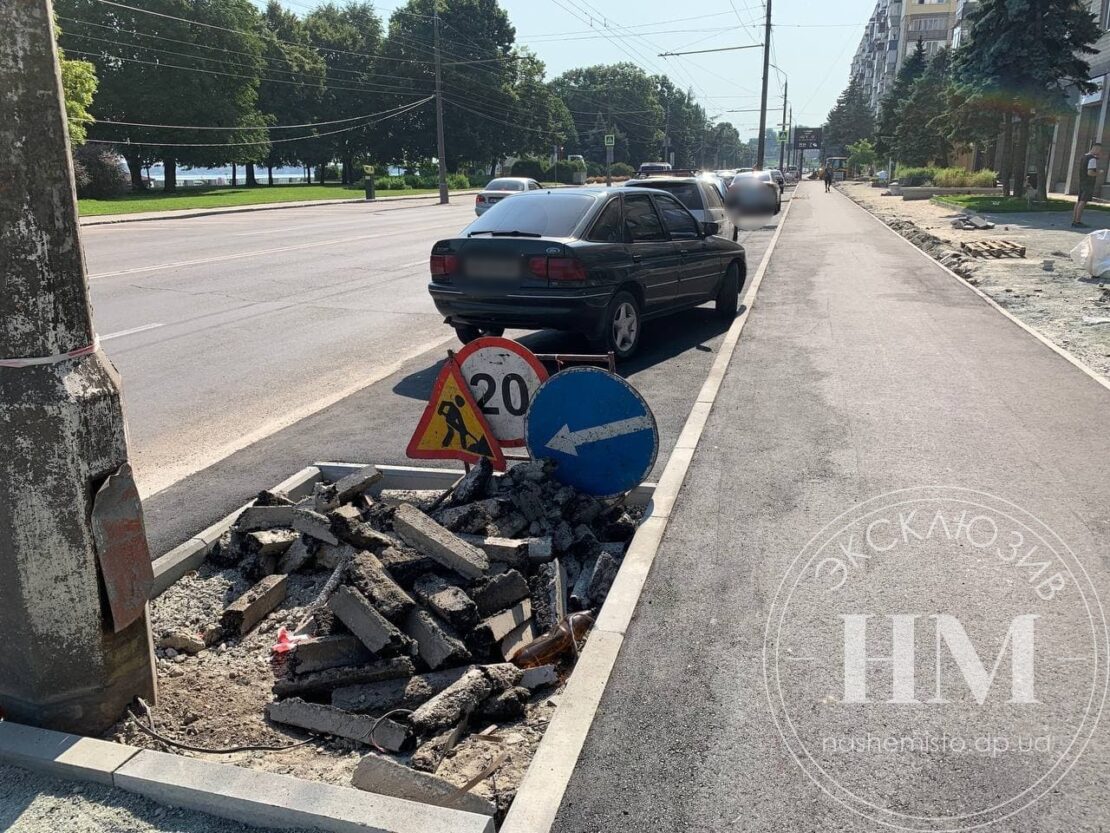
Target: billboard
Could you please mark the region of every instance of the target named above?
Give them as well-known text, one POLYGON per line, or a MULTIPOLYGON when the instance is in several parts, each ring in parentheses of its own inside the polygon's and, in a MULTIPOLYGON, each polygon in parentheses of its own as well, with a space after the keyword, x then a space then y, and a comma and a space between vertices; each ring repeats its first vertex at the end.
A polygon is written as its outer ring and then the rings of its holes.
POLYGON ((820 128, 796 128, 795 133, 795 148, 803 150, 812 150, 821 148, 822 132, 820 128))

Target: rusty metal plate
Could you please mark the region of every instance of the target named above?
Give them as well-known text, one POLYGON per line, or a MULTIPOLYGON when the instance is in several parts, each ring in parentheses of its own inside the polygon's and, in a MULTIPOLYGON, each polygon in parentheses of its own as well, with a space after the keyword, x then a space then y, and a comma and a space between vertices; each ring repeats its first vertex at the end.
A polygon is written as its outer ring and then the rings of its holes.
POLYGON ((120 632, 142 616, 153 586, 154 578, 151 558, 146 536, 141 502, 129 463, 125 463, 106 479, 93 499, 92 526, 98 559, 111 612, 114 632, 120 632))

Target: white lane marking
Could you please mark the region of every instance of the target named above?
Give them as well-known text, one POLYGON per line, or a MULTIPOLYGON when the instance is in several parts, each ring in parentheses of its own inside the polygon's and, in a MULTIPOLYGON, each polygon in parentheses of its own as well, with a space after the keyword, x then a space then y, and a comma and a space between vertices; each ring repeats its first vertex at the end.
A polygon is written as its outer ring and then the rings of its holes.
POLYGON ((399 370, 408 362, 453 340, 453 334, 431 340, 416 346, 397 358, 391 363, 378 369, 368 376, 328 395, 292 410, 225 444, 199 454, 178 465, 161 467, 154 473, 139 473, 138 481, 140 496, 144 500, 173 485, 177 482, 209 467, 239 451, 252 445, 389 377, 399 370))
POLYGON ((653 428, 655 424, 654 420, 649 414, 630 418, 571 432, 568 425, 564 425, 546 444, 547 448, 574 456, 578 456, 578 447, 603 440, 615 438, 653 428))
MULTIPOLYGON (((259 257, 286 252, 339 244, 348 244, 353 242, 391 237, 404 233, 404 228, 386 233, 359 235, 260 250, 255 250, 211 257, 146 266, 89 275, 89 280, 152 272, 167 269, 207 264, 251 257, 259 257)), ((451 228, 456 224, 452 223, 451 228)))
POLYGON ((161 327, 166 325, 163 323, 153 323, 119 331, 100 337, 100 341, 107 341, 116 338, 134 334, 161 327))

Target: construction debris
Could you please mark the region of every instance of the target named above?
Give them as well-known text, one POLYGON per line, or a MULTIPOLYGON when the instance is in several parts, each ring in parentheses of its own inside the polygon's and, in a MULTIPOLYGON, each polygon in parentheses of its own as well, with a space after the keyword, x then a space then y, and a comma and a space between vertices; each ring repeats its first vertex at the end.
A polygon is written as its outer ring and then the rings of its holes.
POLYGON ((484 552, 472 545, 466 543, 411 505, 403 504, 397 508, 393 522, 395 531, 409 545, 421 550, 442 565, 469 579, 479 578, 489 570, 489 562, 484 552))
POLYGON ((226 630, 242 634, 248 633, 279 604, 285 599, 287 592, 287 575, 276 574, 265 577, 225 609, 221 619, 221 624, 226 630))
POLYGON ((371 754, 361 760, 352 777, 352 785, 359 789, 390 796, 433 805, 458 809, 490 816, 495 815, 496 807, 492 803, 468 792, 461 792, 453 784, 437 777, 411 769, 384 756, 371 754))
POLYGON ((307 702, 298 698, 291 698, 269 704, 266 710, 268 718, 273 721, 298 727, 314 732, 352 739, 367 744, 373 743, 390 751, 400 751, 410 734, 406 727, 388 718, 380 720, 365 715, 353 714, 335 707, 307 702))

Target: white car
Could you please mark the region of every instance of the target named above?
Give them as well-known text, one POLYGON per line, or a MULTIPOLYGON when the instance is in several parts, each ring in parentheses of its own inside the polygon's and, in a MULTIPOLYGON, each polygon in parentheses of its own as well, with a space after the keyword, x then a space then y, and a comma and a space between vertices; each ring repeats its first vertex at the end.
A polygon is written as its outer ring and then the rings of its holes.
POLYGON ((718 224, 718 236, 734 241, 738 240, 739 230, 726 210, 723 198, 715 181, 699 177, 676 177, 655 176, 625 182, 624 187, 649 188, 668 192, 678 199, 700 223, 713 222, 718 224))
POLYGON ((728 206, 735 212, 742 214, 778 214, 781 208, 781 197, 778 185, 769 171, 742 171, 736 175, 731 183, 727 197, 728 206))
POLYGON ((543 188, 538 182, 532 179, 520 177, 504 177, 491 180, 475 198, 475 213, 480 216, 493 205, 515 194, 538 190, 543 188))

